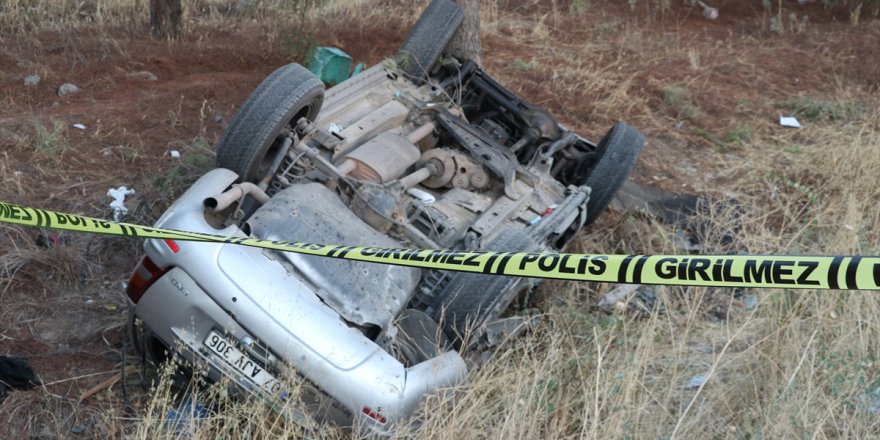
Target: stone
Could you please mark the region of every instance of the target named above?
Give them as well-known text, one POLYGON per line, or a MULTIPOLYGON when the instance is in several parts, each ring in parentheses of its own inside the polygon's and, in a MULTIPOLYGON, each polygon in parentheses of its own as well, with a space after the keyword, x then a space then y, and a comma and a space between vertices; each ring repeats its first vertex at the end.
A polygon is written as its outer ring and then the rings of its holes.
POLYGON ((58 91, 58 95, 63 97, 67 95, 76 93, 80 91, 78 87, 73 84, 69 83, 64 83, 59 87, 58 91))
POLYGON ((134 79, 148 81, 157 81, 158 79, 156 75, 151 72, 147 71, 139 71, 133 72, 127 74, 126 76, 131 79, 134 79))
POLYGON ((703 386, 708 382, 709 378, 709 374, 699 374, 692 377, 684 388, 687 389, 694 389, 699 388, 703 386))
POLYGON ((38 85, 41 80, 41 77, 36 74, 32 74, 34 75, 29 75, 24 78, 24 85, 30 87, 32 87, 38 85))

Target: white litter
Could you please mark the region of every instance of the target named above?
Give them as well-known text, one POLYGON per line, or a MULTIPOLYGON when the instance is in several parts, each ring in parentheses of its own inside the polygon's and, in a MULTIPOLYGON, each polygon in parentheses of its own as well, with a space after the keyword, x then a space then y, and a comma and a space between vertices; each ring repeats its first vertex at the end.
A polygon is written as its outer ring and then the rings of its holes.
POLYGON ((81 130, 85 130, 87 128, 85 125, 78 123, 72 125, 73 127, 81 130))
POLYGON ((698 1, 698 5, 704 8, 702 12, 705 17, 710 20, 716 20, 719 16, 719 12, 717 8, 711 7, 707 5, 701 1, 698 1))
POLYGON ((685 387, 685 389, 693 389, 698 388, 704 385, 709 380, 709 376, 700 374, 693 376, 685 387))
POLYGON ((180 152, 176 150, 171 150, 169 153, 172 158, 180 158, 180 152))
POLYGON ((780 116, 780 125, 787 127, 797 128, 801 128, 802 127, 799 121, 794 117, 790 117, 780 116))
POLYGON ((124 206, 125 198, 128 195, 136 194, 134 189, 128 189, 125 185, 114 189, 112 188, 108 190, 107 195, 114 199, 109 205, 114 211, 114 220, 118 222, 120 221, 124 215, 128 213, 128 209, 124 206))

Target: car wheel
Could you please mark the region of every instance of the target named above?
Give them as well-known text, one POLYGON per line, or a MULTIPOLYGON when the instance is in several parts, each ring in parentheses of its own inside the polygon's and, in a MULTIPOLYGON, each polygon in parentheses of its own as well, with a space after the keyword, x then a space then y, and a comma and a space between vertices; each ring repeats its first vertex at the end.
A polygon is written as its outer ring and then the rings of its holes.
POLYGON ((434 0, 424 11, 410 32, 396 58, 399 66, 412 79, 425 79, 463 21, 464 13, 460 7, 450 0, 434 0))
POLYGON ((294 63, 279 68, 265 79, 250 95, 235 116, 217 147, 217 166, 229 169, 237 173, 240 181, 255 182, 262 179, 274 171, 269 169, 280 150, 288 130, 292 131, 298 121, 303 117, 314 122, 323 102, 324 92, 324 84, 303 66, 294 63))
POLYGON ((587 206, 587 214, 585 225, 594 222, 605 210, 616 193, 627 179, 635 164, 645 144, 645 138, 639 131, 625 123, 619 121, 608 132, 599 143, 595 151, 588 153, 573 167, 569 171, 569 175, 564 180, 580 185, 586 185, 592 189, 587 206))
POLYGON ((164 362, 168 359, 168 349, 151 330, 146 328, 141 320, 135 316, 133 309, 131 309, 128 314, 126 326, 128 340, 132 343, 134 350, 138 357, 153 365, 158 365, 164 362))
MULTIPOLYGON (((499 317, 515 298, 522 288, 526 287, 530 281, 524 278, 459 272, 452 275, 449 281, 435 297, 435 303, 431 308, 435 320, 440 323, 447 336, 452 340, 456 347, 460 347, 468 334, 483 324, 499 317)), ((494 251, 526 252, 539 250, 539 246, 537 242, 520 230, 509 229, 502 232, 488 244, 487 249, 494 251)))

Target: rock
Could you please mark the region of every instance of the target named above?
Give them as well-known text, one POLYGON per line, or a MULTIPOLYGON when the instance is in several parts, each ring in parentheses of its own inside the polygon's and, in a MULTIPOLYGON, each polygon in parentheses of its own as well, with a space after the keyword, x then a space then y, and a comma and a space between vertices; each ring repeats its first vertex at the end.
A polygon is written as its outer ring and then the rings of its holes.
POLYGON ((76 93, 80 91, 78 87, 73 84, 69 83, 64 83, 59 87, 58 91, 58 95, 63 97, 67 95, 76 93))
POLYGON ((866 405, 867 409, 871 414, 876 415, 880 415, 880 386, 867 393, 859 397, 859 399, 862 403, 866 405))
POLYGON ((132 72, 125 75, 130 79, 134 79, 148 81, 157 81, 158 79, 156 75, 151 72, 147 71, 138 71, 136 72, 132 72))
POLYGON ((751 311, 755 309, 757 307, 758 303, 758 299, 756 295, 749 295, 744 298, 744 302, 748 310, 751 311))
POLYGON ((688 383, 685 387, 685 389, 695 389, 705 385, 709 379, 709 375, 700 374, 694 376, 690 379, 688 383))
POLYGON ((631 181, 626 181, 614 197, 610 205, 614 209, 623 212, 633 212, 648 215, 664 223, 677 226, 683 229, 678 236, 673 237, 674 244, 687 251, 706 251, 701 247, 693 247, 714 244, 727 245, 734 242, 735 235, 740 229, 740 218, 746 214, 736 199, 718 200, 700 195, 671 193, 658 188, 641 185, 631 181), (711 219, 719 214, 729 216, 727 229, 720 231, 711 219), (715 243, 705 243, 706 237, 711 237, 715 243))
POLYGON ((56 54, 63 53, 67 48, 66 44, 61 42, 56 42, 58 43, 53 43, 49 44, 45 47, 45 51, 50 54, 56 54))
POLYGON ((689 217, 702 213, 712 204, 712 200, 702 196, 669 192, 658 188, 643 185, 627 180, 615 195, 611 203, 613 208, 623 212, 637 212, 655 217, 664 223, 682 225, 686 224, 689 217))
POLYGON ((32 128, 30 125, 20 120, 12 118, 0 118, 0 144, 6 143, 15 144, 28 142, 32 128))
POLYGON ((504 342, 520 336, 525 332, 536 327, 540 322, 540 318, 536 316, 535 317, 519 316, 511 316, 513 317, 502 318, 486 324, 485 338, 489 348, 494 348, 498 347, 504 342))
POLYGON ((29 75, 24 78, 24 85, 30 87, 32 87, 38 85, 41 80, 41 77, 36 74, 32 74, 34 75, 29 75))
POLYGON ((77 11, 77 15, 81 18, 87 19, 93 21, 98 11, 96 2, 93 1, 81 2, 77 11))
POLYGON ((780 33, 780 29, 777 17, 771 17, 769 21, 769 28, 771 32, 776 33, 780 33))
POLYGON ((707 5, 701 1, 697 3, 703 8, 702 14, 708 19, 711 20, 716 20, 719 16, 719 12, 717 8, 711 7, 707 5))
POLYGON ((678 251, 687 253, 688 252, 698 252, 702 251, 704 247, 700 243, 699 239, 694 234, 678 229, 673 232, 673 234, 671 238, 673 247, 678 251))
POLYGON ((27 390, 37 386, 41 383, 36 377, 32 368, 27 361, 22 358, 6 356, 0 356, 0 403, 5 396, 7 389, 20 390, 27 390))
POLYGON ((599 308, 609 313, 614 312, 616 306, 619 302, 624 301, 634 293, 641 286, 632 284, 622 284, 605 294, 598 304, 599 308))
POLYGON ((666 309, 662 302, 660 301, 656 292, 648 286, 628 284, 621 284, 612 290, 606 293, 597 305, 599 309, 609 314, 616 313, 630 313, 640 316, 649 316, 656 311, 659 313, 666 313, 666 309))
POLYGON ((251 10, 255 9, 257 5, 255 0, 239 0, 235 6, 236 12, 251 10))
POLYGON ((52 248, 56 246, 66 246, 70 244, 70 237, 62 236, 56 233, 52 233, 46 234, 41 233, 37 235, 35 241, 36 245, 42 248, 52 248))

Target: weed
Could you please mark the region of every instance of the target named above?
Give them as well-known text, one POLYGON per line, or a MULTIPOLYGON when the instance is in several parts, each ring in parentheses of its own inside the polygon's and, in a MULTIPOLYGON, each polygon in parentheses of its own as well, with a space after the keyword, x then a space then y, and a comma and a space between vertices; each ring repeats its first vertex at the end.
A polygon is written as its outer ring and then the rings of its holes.
POLYGON ((280 32, 281 48, 283 54, 290 60, 295 62, 304 63, 312 56, 317 47, 316 33, 320 30, 314 28, 314 22, 309 19, 311 13, 318 7, 325 3, 325 0, 274 0, 269 7, 271 14, 277 17, 285 17, 294 25, 282 27, 280 32))
POLYGON ((694 133, 704 139, 708 141, 714 145, 722 149, 726 149, 728 146, 727 144, 715 135, 703 128, 699 127, 694 127, 694 133))
POLYGON ((860 119, 868 113, 869 109, 864 103, 856 102, 830 102, 820 101, 805 97, 798 97, 774 103, 777 108, 783 109, 790 115, 798 117, 810 122, 847 122, 856 121, 860 119))
POLYGON ((788 187, 796 190, 804 194, 807 198, 811 205, 815 206, 819 206, 819 196, 814 190, 807 186, 797 182, 795 182, 787 178, 782 179, 783 184, 788 187))
POLYGON ((780 185, 783 187, 789 188, 806 197, 811 206, 816 207, 820 205, 820 198, 816 190, 805 184, 793 180, 787 177, 780 177, 771 172, 766 174, 763 178, 775 185, 780 185))
POLYGON ((691 119, 699 115, 699 109, 694 103, 688 90, 680 86, 673 85, 663 89, 661 97, 663 104, 673 110, 676 118, 691 119))
POLYGON ((585 11, 589 9, 590 5, 590 0, 572 0, 570 7, 570 11, 574 13, 580 13, 585 11))
POLYGON ((214 164, 214 155, 209 141, 203 137, 197 137, 189 147, 187 154, 181 158, 181 162, 189 169, 199 171, 203 171, 208 169, 214 164))
POLYGON ((176 163, 169 168, 164 174, 156 177, 151 182, 153 187, 159 194, 161 198, 170 200, 178 194, 184 183, 182 167, 176 163))
POLYGON ((624 24, 620 21, 615 19, 609 19, 596 24, 594 28, 599 34, 604 35, 612 35, 620 31, 624 24))
POLYGON ((132 164, 139 158, 139 154, 137 149, 132 147, 123 145, 118 145, 115 149, 119 155, 122 161, 123 165, 128 165, 132 164))
POLYGON ((506 66, 510 69, 514 70, 529 71, 534 69, 538 63, 533 59, 527 62, 519 58, 516 58, 506 66))
POLYGON ((211 168, 214 162, 213 154, 208 141, 204 138, 200 137, 195 139, 189 147, 182 153, 180 158, 162 175, 155 177, 151 183, 153 188, 165 199, 170 199, 176 196, 190 183, 201 174, 211 168))
POLYGON ((744 145, 752 140, 753 134, 751 127, 748 125, 743 125, 733 129, 728 130, 726 134, 726 139, 728 143, 732 143, 738 145, 744 145))
POLYGON ((850 20, 855 24, 857 24, 863 13, 869 16, 877 17, 880 13, 880 0, 822 0, 823 5, 827 8, 829 8, 840 5, 846 6, 850 11, 850 20))
POLYGON ((172 110, 168 111, 167 119, 169 126, 173 128, 179 128, 186 126, 183 120, 179 115, 178 111, 172 110))
POLYGON ((54 157, 66 151, 68 147, 67 141, 64 136, 66 129, 65 123, 53 119, 51 130, 39 122, 35 122, 35 130, 34 147, 37 152, 45 156, 54 157))
POLYGON ((281 49, 286 58, 294 62, 305 63, 314 53, 317 48, 317 41, 313 32, 297 29, 287 34, 282 38, 281 49))

